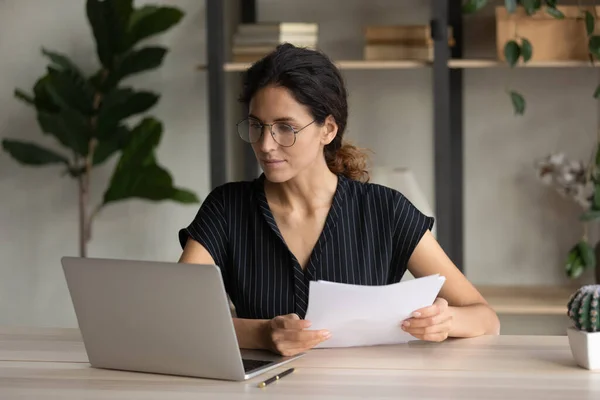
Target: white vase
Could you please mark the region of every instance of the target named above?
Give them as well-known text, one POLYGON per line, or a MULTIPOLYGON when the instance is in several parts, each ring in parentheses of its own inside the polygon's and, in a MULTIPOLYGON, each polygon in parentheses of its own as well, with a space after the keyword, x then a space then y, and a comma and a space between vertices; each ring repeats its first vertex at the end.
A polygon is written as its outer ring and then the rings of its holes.
POLYGON ((577 364, 582 367, 591 370, 600 370, 600 332, 588 332, 579 330, 573 327, 568 327, 567 333, 572 354, 577 364))

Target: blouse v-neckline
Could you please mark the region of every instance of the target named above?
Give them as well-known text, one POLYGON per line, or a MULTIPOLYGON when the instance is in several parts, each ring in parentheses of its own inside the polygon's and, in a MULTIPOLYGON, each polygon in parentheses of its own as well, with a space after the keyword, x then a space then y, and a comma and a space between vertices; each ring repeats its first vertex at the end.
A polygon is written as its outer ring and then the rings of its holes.
POLYGON ((285 246, 294 264, 295 274, 299 273, 304 277, 306 281, 315 280, 318 262, 326 242, 332 238, 336 227, 342 212, 343 197, 347 187, 346 177, 339 175, 331 206, 327 214, 324 226, 319 236, 315 245, 310 253, 305 270, 303 270, 297 259, 288 247, 275 219, 266 197, 264 186, 265 177, 264 173, 256 180, 259 204, 262 213, 272 231, 275 233, 285 246))

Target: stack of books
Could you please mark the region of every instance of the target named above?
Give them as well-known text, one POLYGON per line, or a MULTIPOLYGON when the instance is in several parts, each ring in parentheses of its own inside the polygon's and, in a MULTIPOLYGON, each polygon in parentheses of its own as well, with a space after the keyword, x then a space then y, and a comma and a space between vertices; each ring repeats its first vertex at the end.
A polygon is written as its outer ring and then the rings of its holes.
POLYGON ((232 56, 232 62, 253 62, 263 57, 275 49, 278 44, 289 43, 299 47, 316 49, 318 38, 318 24, 314 23, 286 22, 280 22, 278 23, 268 23, 240 24, 237 29, 233 37, 232 56))
MULTIPOLYGON (((431 29, 429 25, 400 25, 396 26, 391 25, 387 26, 369 26, 365 27, 364 60, 408 60, 433 61, 434 53, 434 45, 431 33, 431 29)), ((452 36, 452 30, 449 26, 448 38, 450 47, 454 45, 454 40, 452 36)))

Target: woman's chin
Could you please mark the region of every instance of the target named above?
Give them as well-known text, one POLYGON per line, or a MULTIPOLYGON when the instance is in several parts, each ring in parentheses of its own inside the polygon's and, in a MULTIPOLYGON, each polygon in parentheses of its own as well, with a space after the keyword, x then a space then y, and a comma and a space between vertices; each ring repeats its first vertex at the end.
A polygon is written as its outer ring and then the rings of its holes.
POLYGON ((276 183, 280 183, 288 181, 291 178, 291 174, 289 170, 276 169, 268 168, 263 168, 263 171, 266 178, 271 182, 276 183))

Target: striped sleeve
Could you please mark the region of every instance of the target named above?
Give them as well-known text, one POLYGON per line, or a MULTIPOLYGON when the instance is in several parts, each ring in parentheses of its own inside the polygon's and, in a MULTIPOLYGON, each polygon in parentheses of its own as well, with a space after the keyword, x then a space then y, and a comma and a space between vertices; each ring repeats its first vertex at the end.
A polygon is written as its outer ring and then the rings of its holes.
POLYGON ((394 214, 395 227, 393 232, 393 249, 391 267, 389 278, 389 283, 394 283, 399 282, 406 271, 409 259, 417 245, 427 230, 432 230, 434 223, 434 218, 425 215, 418 209, 404 196, 398 192, 395 197, 394 214))
POLYGON ((184 247, 189 237, 201 244, 210 254, 217 265, 224 269, 227 264, 228 244, 227 224, 225 214, 225 209, 223 189, 222 186, 215 189, 206 197, 201 206, 194 219, 189 226, 179 231, 179 241, 182 248, 184 247))

